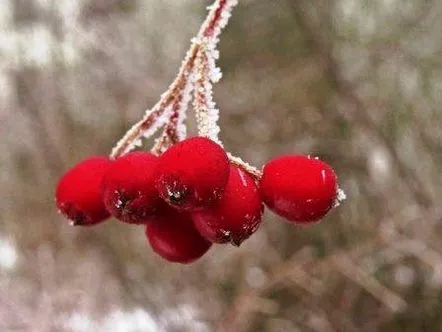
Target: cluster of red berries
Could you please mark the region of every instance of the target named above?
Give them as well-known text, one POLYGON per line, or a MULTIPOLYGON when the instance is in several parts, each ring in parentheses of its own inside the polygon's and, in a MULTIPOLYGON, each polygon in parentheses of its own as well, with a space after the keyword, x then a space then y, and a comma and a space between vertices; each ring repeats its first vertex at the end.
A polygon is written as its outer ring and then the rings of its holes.
POLYGON ((94 225, 112 216, 126 223, 145 225, 147 238, 154 251, 171 262, 190 263, 205 254, 213 243, 231 243, 238 246, 255 232, 261 223, 265 203, 270 209, 294 223, 309 223, 321 219, 336 203, 338 191, 337 178, 332 168, 320 160, 304 156, 289 155, 272 160, 264 166, 262 176, 259 180, 243 169, 231 164, 226 153, 218 144, 205 137, 194 137, 182 141, 172 146, 159 157, 147 152, 132 152, 112 160, 107 157, 91 157, 79 163, 64 174, 58 184, 56 191, 56 202, 60 211, 76 225, 94 225))

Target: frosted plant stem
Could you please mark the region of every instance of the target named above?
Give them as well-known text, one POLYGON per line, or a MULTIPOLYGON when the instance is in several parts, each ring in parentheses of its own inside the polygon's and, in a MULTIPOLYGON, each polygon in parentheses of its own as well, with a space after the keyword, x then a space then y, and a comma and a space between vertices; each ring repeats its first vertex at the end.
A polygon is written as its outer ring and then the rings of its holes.
POLYGON ((117 142, 110 155, 111 158, 116 158, 130 151, 137 146, 143 136, 147 138, 155 133, 160 127, 164 125, 161 121, 167 108, 178 98, 182 98, 182 93, 190 76, 185 73, 192 73, 195 59, 200 49, 206 42, 210 41, 211 45, 206 49, 211 49, 214 56, 217 54, 216 49, 217 41, 222 29, 227 24, 232 9, 237 4, 237 0, 217 0, 209 8, 209 12, 198 33, 196 38, 192 39, 192 44, 186 55, 186 56, 176 77, 165 93, 163 93, 159 101, 154 105, 152 109, 146 111, 142 119, 130 128, 122 138, 117 142))
POLYGON ((213 99, 212 86, 209 78, 210 72, 209 74, 208 56, 204 48, 201 48, 198 53, 195 65, 197 72, 195 83, 194 97, 194 101, 193 105, 195 110, 198 129, 198 134, 201 136, 207 137, 222 146, 222 144, 218 136, 220 129, 217 123, 219 116, 219 112, 213 99))
POLYGON ((187 130, 185 123, 189 101, 191 100, 193 87, 194 84, 193 73, 186 73, 186 85, 181 92, 180 96, 175 99, 172 106, 172 110, 168 122, 163 131, 162 135, 156 141, 154 146, 151 150, 152 154, 158 155, 162 154, 169 146, 178 142, 186 138, 187 130))
MULTIPOLYGON (((143 134, 147 131, 154 125, 160 116, 164 113, 166 108, 178 98, 181 98, 180 93, 183 89, 185 85, 186 71, 193 66, 193 65, 197 51, 197 47, 194 43, 188 52, 177 76, 166 92, 162 94, 160 99, 151 110, 146 110, 144 117, 131 128, 126 133, 118 142, 111 152, 111 158, 116 158, 132 150, 135 146, 133 142, 140 140, 143 136, 147 137, 143 134)), ((150 134, 153 135, 155 131, 150 134)))
POLYGON ((262 175, 262 171, 261 171, 255 167, 246 162, 244 162, 241 158, 234 156, 230 153, 227 153, 229 159, 231 164, 238 167, 242 169, 251 175, 258 181, 261 179, 262 175))

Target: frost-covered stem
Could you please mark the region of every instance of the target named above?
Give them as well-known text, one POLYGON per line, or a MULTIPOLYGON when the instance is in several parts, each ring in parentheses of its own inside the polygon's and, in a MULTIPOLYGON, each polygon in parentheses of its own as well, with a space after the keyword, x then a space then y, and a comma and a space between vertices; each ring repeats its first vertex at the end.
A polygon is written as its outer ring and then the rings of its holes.
POLYGON ((160 138, 157 139, 155 144, 151 151, 154 155, 160 155, 164 151, 171 145, 179 141, 177 130, 177 126, 179 114, 179 105, 182 98, 177 98, 172 106, 172 110, 168 120, 168 122, 160 138))
POLYGON ((261 179, 262 175, 262 171, 261 171, 255 167, 244 161, 240 158, 232 155, 231 153, 227 153, 229 159, 231 164, 238 167, 242 169, 251 175, 258 181, 261 179))
MULTIPOLYGON (((181 92, 183 90, 186 83, 186 72, 190 71, 193 65, 197 52, 198 47, 194 43, 189 50, 177 76, 166 92, 162 94, 160 99, 151 110, 147 110, 143 118, 132 127, 114 147, 111 154, 111 158, 116 158, 130 151, 134 147, 134 142, 140 139, 146 131, 150 129, 164 112, 168 106, 178 98, 180 98, 181 92)), ((151 133, 153 136, 154 132, 151 133)))
POLYGON ((181 94, 186 85, 186 81, 189 77, 185 74, 192 72, 195 59, 202 45, 202 39, 210 38, 214 46, 218 41, 218 37, 223 27, 227 24, 232 8, 237 4, 237 0, 216 0, 210 8, 210 10, 198 33, 197 38, 192 40, 192 44, 185 57, 177 76, 168 89, 161 97, 151 110, 147 110, 142 119, 138 122, 121 138, 113 149, 110 155, 111 158, 116 158, 132 150, 143 136, 149 136, 154 134, 156 130, 164 124, 158 122, 169 105, 171 105, 181 94))
POLYGON ((237 0, 222 0, 215 3, 213 7, 218 6, 211 20, 207 20, 203 26, 202 33, 198 37, 196 42, 201 44, 195 62, 195 69, 196 73, 194 97, 194 106, 196 113, 199 135, 207 137, 221 145, 223 145, 218 136, 220 129, 217 123, 219 116, 219 112, 213 99, 213 90, 212 83, 218 82, 221 77, 221 71, 216 66, 216 61, 220 55, 217 49, 218 37, 223 27, 227 24, 230 17, 232 8, 237 4, 237 0))
POLYGON ((185 78, 186 84, 178 97, 174 101, 172 107, 172 111, 169 117, 168 122, 163 131, 161 137, 157 139, 154 146, 151 150, 152 154, 158 155, 162 154, 169 146, 178 142, 186 138, 187 130, 185 123, 189 103, 191 99, 194 86, 194 73, 187 73, 185 78))
POLYGON ((234 6, 236 6, 239 0, 216 0, 212 6, 208 7, 210 11, 205 21, 201 27, 200 31, 198 36, 203 37, 208 37, 217 38, 221 32, 222 29, 226 26, 231 15, 231 12, 234 6))
POLYGON ((195 66, 197 71, 195 83, 194 98, 194 109, 195 109, 199 135, 207 137, 221 145, 222 144, 218 137, 220 129, 217 123, 219 116, 219 112, 213 99, 212 85, 210 81, 210 72, 208 56, 206 50, 202 46, 197 56, 195 66))

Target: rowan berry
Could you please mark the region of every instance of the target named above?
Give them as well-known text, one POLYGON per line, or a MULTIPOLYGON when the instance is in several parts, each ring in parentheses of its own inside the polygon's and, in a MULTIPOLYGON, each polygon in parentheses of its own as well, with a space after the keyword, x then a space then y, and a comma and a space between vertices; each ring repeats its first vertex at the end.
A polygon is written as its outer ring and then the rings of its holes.
POLYGON ((101 184, 103 176, 110 166, 111 162, 108 157, 100 156, 92 156, 82 161, 74 166, 62 175, 56 187, 56 204, 60 212, 72 221, 72 225, 79 225, 86 226, 96 224, 108 218, 109 214, 105 208, 101 194, 101 184))
POLYGON ((118 158, 114 161, 105 175, 103 181, 103 197, 104 203, 108 211, 116 218, 124 222, 136 224, 144 224, 148 218, 155 214, 161 205, 165 204, 160 197, 155 187, 155 183, 154 172, 158 162, 158 157, 148 152, 137 151, 129 153, 118 158))
POLYGON ((329 165, 322 161, 308 156, 296 155, 286 155, 272 160, 265 165, 263 169, 263 174, 260 184, 260 190, 261 196, 265 204, 272 210, 292 222, 299 223, 310 223, 321 219, 334 205, 336 201, 338 192, 337 177, 334 171, 329 165))
POLYGON ((229 174, 229 160, 224 150, 217 144, 208 138, 202 137, 193 137, 180 142, 169 148, 164 154, 160 156, 156 173, 156 187, 161 197, 169 204, 177 209, 193 211, 209 206, 221 197, 228 180, 229 174))
POLYGON ((235 245, 238 246, 246 239, 257 230, 261 222, 263 207, 258 188, 253 178, 243 170, 235 166, 231 165, 229 179, 225 190, 221 199, 216 202, 209 208, 191 213, 196 227, 202 236, 214 243, 223 243, 230 242, 235 245))
POLYGON ((146 236, 153 250, 159 255, 168 261, 186 264, 194 261, 201 257, 208 251, 212 244, 201 236, 195 228, 190 215, 188 212, 175 210, 168 206, 162 213, 150 219, 146 226, 146 236))

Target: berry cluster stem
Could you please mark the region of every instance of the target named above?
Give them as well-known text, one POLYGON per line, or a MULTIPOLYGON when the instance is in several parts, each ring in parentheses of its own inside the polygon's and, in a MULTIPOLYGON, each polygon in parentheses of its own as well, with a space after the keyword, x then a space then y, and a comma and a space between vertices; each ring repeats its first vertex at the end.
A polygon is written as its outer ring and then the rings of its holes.
POLYGON ((262 171, 253 166, 248 163, 243 161, 241 158, 234 156, 230 153, 227 153, 229 159, 231 164, 240 168, 244 170, 254 177, 256 179, 255 180, 259 181, 261 179, 262 175, 262 171))
POLYGON ((177 76, 165 93, 163 93, 160 99, 153 107, 153 108, 146 111, 142 119, 130 128, 126 133, 117 143, 110 155, 112 159, 116 158, 132 150, 136 146, 136 142, 143 137, 147 137, 152 135, 157 131, 155 130, 148 131, 154 127, 161 127, 165 123, 158 123, 161 116, 165 113, 168 106, 181 99, 183 90, 189 73, 193 67, 196 56, 197 55, 198 45, 192 44, 184 60, 177 76))
MULTIPOLYGON (((208 38, 215 40, 221 32, 221 29, 226 25, 230 15, 229 11, 237 4, 237 0, 216 0, 210 8, 210 10, 198 33, 197 37, 192 40, 192 44, 185 57, 177 76, 167 90, 161 97, 159 101, 150 109, 146 111, 142 119, 130 128, 125 135, 121 138, 113 149, 110 155, 111 158, 116 158, 130 151, 137 145, 139 140, 144 137, 153 135, 159 127, 165 124, 160 122, 167 122, 162 117, 166 111, 167 107, 172 104, 172 113, 168 116, 170 125, 166 131, 170 133, 175 132, 174 121, 170 121, 170 118, 174 119, 178 118, 177 110, 177 106, 180 100, 183 96, 183 91, 191 73, 193 71, 195 60, 204 43, 202 41, 208 38)), ((160 138, 160 142, 166 140, 160 138)))
MULTIPOLYGON (((189 102, 192 97, 198 125, 198 134, 209 138, 223 146, 218 136, 220 130, 217 124, 218 118, 218 110, 212 96, 212 83, 216 83, 221 77, 221 71, 215 66, 218 55, 217 46, 221 32, 228 22, 233 8, 238 2, 237 0, 215 0, 213 4, 208 7, 209 12, 196 37, 192 39, 192 43, 182 63, 178 73, 166 92, 162 94, 160 99, 151 109, 147 109, 142 119, 133 125, 117 143, 110 154, 111 159, 117 158, 131 151, 137 146, 142 145, 141 138, 148 138, 155 134, 163 126, 163 132, 151 150, 153 154, 160 155, 171 145, 186 138, 186 128, 184 124, 189 102)), ((231 163, 245 170, 257 179, 261 177, 261 171, 229 153, 231 163)))

